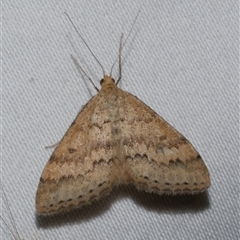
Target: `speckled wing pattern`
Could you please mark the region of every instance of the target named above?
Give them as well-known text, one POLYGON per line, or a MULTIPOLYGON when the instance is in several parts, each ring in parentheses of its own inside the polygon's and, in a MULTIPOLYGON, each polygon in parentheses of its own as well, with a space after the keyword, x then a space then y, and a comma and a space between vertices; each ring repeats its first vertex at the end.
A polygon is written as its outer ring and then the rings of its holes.
POLYGON ((143 189, 149 192, 154 192, 160 194, 191 194, 201 192, 210 186, 210 179, 208 170, 201 157, 188 140, 151 109, 136 97, 127 93, 125 101, 130 104, 125 104, 125 113, 128 118, 124 126, 124 135, 123 146, 125 154, 125 163, 129 178, 129 182, 133 184, 139 189, 143 189))
POLYGON ((38 214, 52 214, 70 210, 90 203, 94 200, 108 194, 114 186, 121 184, 133 184, 139 189, 160 194, 189 194, 201 192, 210 186, 210 177, 207 167, 198 153, 188 141, 170 125, 136 97, 118 88, 111 77, 105 76, 101 84, 103 88, 85 106, 78 115, 53 153, 45 167, 41 176, 36 196, 36 210, 38 214))

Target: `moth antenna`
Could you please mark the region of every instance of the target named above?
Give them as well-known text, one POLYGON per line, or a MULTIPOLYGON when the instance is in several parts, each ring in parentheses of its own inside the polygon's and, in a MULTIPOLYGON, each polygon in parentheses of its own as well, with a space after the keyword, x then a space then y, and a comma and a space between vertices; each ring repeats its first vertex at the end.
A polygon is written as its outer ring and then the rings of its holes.
MULTIPOLYGON (((88 49, 99 65, 102 69, 103 73, 103 76, 105 76, 105 72, 103 67, 102 65, 95 55, 90 48, 87 43, 81 35, 77 29, 73 22, 69 16, 66 12, 64 12, 65 14, 66 15, 73 26, 75 30, 85 45, 88 49)), ((86 73, 85 74, 86 76, 86 73)))
POLYGON ((122 76, 122 61, 121 63, 122 60, 121 59, 122 45, 123 34, 122 33, 120 39, 119 54, 119 77, 116 83, 117 86, 120 81, 122 76))
MULTIPOLYGON (((139 11, 133 22, 130 30, 128 34, 127 35, 126 39, 122 45, 121 52, 119 51, 118 57, 116 58, 111 68, 110 75, 111 77, 113 69, 118 59, 119 59, 119 63, 120 61, 121 56, 120 56, 125 45, 132 31, 138 17, 140 13, 140 9, 139 11)), ((119 82, 121 78, 122 77, 119 77, 120 79, 117 80, 117 84, 119 82)))
POLYGON ((70 55, 71 57, 74 62, 81 70, 89 80, 97 91, 98 93, 99 90, 92 80, 81 66, 76 59, 71 53, 70 55))
POLYGON ((16 226, 16 222, 15 222, 10 208, 7 197, 6 196, 4 189, 2 185, 3 184, 0 184, 3 192, 4 199, 6 203, 8 209, 11 217, 11 222, 15 231, 16 231, 17 235, 17 237, 15 236, 13 232, 10 228, 7 223, 1 215, 0 216, 0 217, 5 225, 8 229, 11 234, 14 238, 15 239, 17 240, 20 239, 20 236, 16 226))

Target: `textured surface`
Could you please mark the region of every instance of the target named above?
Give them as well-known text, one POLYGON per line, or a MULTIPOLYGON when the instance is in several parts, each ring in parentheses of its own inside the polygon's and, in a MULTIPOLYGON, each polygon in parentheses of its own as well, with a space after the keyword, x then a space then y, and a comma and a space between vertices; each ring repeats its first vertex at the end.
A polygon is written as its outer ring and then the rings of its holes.
MULTIPOLYGON (((155 1, 148 1, 64 0, 39 1, 35 0, 11 0, 3 2, 2 13, 2 59, 3 63, 1 100, 2 104, 2 129, 1 133, 2 145, 0 162, 1 177, 21 238, 26 240, 81 239, 131 239, 175 239, 179 240, 226 239, 239 239, 239 75, 239 1, 214 0, 210 1, 171 1, 167 0, 155 1), (207 166, 211 175, 211 186, 205 193, 191 196, 167 196, 147 193, 125 185, 116 188, 106 197, 73 213, 39 220, 35 215, 35 198, 40 176, 54 149, 45 149, 45 147, 60 141, 83 105, 97 93, 89 82, 79 71, 71 59, 70 54, 74 55, 98 87, 99 79, 102 75, 101 70, 80 40, 64 13, 66 11, 103 65, 107 74, 117 56, 120 36, 123 31, 125 38, 139 9, 141 13, 123 52, 123 77, 118 87, 135 95, 155 111, 188 139, 199 152, 207 166)), ((10 216, 0 192, 0 204, 3 217, 10 224, 10 216)), ((0 235, 4 239, 12 239, 8 229, 0 222, 0 235)), ((117 78, 118 74, 114 71, 113 78, 117 78)))
POLYGON ((210 186, 210 179, 208 170, 201 157, 187 140, 171 126, 146 105, 136 97, 118 88, 111 77, 105 76, 101 83, 102 87, 98 94, 87 103, 76 118, 52 155, 43 172, 40 181, 36 197, 36 209, 39 214, 49 214, 66 210, 88 204, 94 199, 98 199, 110 192, 115 185, 132 183, 139 189, 160 194, 173 194, 196 193, 203 191, 210 186))

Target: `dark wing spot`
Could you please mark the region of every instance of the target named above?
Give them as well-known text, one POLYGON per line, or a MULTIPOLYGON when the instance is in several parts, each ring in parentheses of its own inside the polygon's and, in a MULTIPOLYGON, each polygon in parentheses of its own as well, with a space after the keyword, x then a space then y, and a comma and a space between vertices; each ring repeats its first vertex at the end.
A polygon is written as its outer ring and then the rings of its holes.
POLYGON ((70 154, 71 154, 77 151, 77 150, 73 148, 69 148, 68 151, 70 154))
POLYGON ((167 138, 166 135, 162 135, 164 136, 160 136, 159 139, 161 141, 166 139, 167 138))
POLYGON ((101 183, 97 186, 100 187, 101 187, 104 183, 105 185, 105 181, 101 183))

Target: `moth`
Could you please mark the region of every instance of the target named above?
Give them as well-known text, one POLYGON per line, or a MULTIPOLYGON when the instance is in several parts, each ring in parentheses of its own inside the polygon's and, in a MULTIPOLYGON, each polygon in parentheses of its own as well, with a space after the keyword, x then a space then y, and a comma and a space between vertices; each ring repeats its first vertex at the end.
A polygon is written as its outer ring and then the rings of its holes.
POLYGON ((120 76, 116 84, 110 73, 108 76, 104 73, 100 82, 101 88, 95 96, 91 98, 79 113, 65 134, 48 161, 42 173, 36 195, 36 210, 38 214, 52 214, 70 210, 81 207, 110 193, 114 186, 122 184, 133 184, 137 189, 158 194, 194 194, 206 190, 210 185, 210 177, 208 169, 200 155, 188 140, 148 106, 132 94, 122 90, 117 86, 121 77, 121 58, 122 42, 121 40, 119 55, 120 76))

